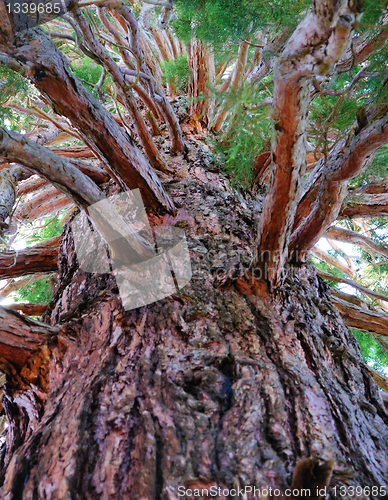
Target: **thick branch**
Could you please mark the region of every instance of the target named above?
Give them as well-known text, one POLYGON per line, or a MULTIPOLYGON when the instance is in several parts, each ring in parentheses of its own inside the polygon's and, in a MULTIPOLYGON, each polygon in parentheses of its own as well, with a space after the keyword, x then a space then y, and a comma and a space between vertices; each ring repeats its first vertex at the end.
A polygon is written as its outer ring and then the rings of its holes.
POLYGON ((306 251, 312 248, 323 235, 329 226, 337 219, 348 190, 348 182, 366 169, 371 162, 377 150, 388 141, 388 112, 384 116, 359 132, 354 132, 350 140, 344 139, 331 150, 325 166, 325 158, 321 159, 312 175, 316 176, 320 173, 321 177, 318 195, 309 210, 309 199, 314 200, 317 187, 313 185, 302 200, 302 213, 297 215, 301 223, 294 231, 290 243, 290 250, 306 251), (303 214, 308 210, 308 215, 303 218, 303 214))
POLYGON ((0 307, 0 356, 15 365, 22 366, 26 363, 31 355, 38 350, 57 334, 59 330, 42 323, 24 317, 13 311, 0 307))
POLYGON ((388 258, 388 248, 378 244, 368 237, 357 233, 352 231, 341 228, 335 226, 331 226, 327 231, 325 235, 326 238, 347 242, 359 246, 368 252, 377 255, 383 256, 388 258))
MULTIPOLYGON (((39 245, 17 252, 4 252, 0 253, 0 279, 5 279, 29 275, 36 273, 38 274, 57 271, 58 267, 57 263, 58 251, 58 246, 49 245, 39 245)), ((60 239, 55 238, 57 245, 59 240, 60 239)))
POLYGON ((131 189, 140 188, 146 206, 157 208, 161 205, 168 209, 172 209, 173 205, 163 188, 157 176, 146 159, 134 145, 132 141, 114 119, 94 97, 72 74, 63 56, 56 47, 54 43, 39 30, 32 32, 25 33, 24 44, 13 50, 15 58, 21 62, 28 76, 42 94, 50 100, 57 114, 66 116, 77 129, 87 144, 104 162, 112 176, 123 186, 131 189))
POLYGON ((301 179, 305 171, 307 114, 309 110, 310 86, 313 76, 327 73, 329 68, 340 59, 347 47, 355 18, 355 13, 346 8, 343 2, 328 8, 325 1, 315 2, 315 11, 308 14, 292 35, 276 65, 274 77, 273 117, 277 134, 274 140, 272 151, 272 175, 269 191, 265 199, 259 227, 259 260, 268 270, 268 280, 275 285, 279 280, 287 256, 288 246, 296 210, 300 197, 300 187, 301 179), (339 7, 341 12, 333 26, 330 19, 339 13, 339 7))
POLYGON ((388 314, 378 313, 368 309, 360 308, 353 304, 348 303, 337 297, 332 297, 333 302, 339 310, 347 326, 365 331, 382 335, 388 335, 388 314))

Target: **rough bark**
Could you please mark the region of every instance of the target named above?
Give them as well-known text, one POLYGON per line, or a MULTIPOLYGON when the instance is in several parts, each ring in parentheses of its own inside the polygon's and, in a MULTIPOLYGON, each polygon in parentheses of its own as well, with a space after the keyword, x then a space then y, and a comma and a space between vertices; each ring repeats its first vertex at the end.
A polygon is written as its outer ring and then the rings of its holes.
POLYGON ((264 282, 253 277, 250 266, 256 237, 256 201, 247 197, 243 202, 223 178, 193 163, 181 169, 175 183, 165 185, 174 202, 183 206, 174 216, 160 218, 155 222, 185 228, 193 267, 193 281, 179 293, 156 303, 127 312, 123 311, 113 276, 84 273, 77 266, 70 226, 66 229, 60 248, 60 276, 53 303, 45 318, 48 323, 61 326, 62 341, 50 347, 50 378, 45 390, 30 397, 31 385, 8 375, 3 402, 10 426, 2 460, 0 495, 6 500, 27 499, 61 500, 68 498, 91 500, 135 499, 164 500, 178 499, 178 485, 193 489, 214 486, 226 488, 251 486, 283 489, 302 484, 305 488, 328 484, 329 498, 334 499, 332 487, 344 485, 388 485, 388 413, 369 371, 361 364, 360 349, 333 305, 327 287, 309 266, 291 269, 282 286, 270 295, 264 282))
POLYGON ((58 266, 57 264, 58 250, 57 246, 58 242, 58 238, 56 238, 45 245, 39 245, 17 252, 0 252, 0 279, 5 279, 33 274, 39 274, 47 272, 53 272, 57 270, 58 266))
POLYGON ((189 95, 193 101, 191 102, 189 111, 193 125, 197 128, 201 129, 202 125, 206 127, 210 125, 210 121, 212 117, 212 107, 210 99, 205 97, 210 97, 210 91, 215 82, 215 71, 213 54, 211 48, 196 38, 190 42, 188 49, 188 60, 190 72, 189 89, 189 95))
MULTIPOLYGON (((257 259, 272 285, 277 285, 288 254, 289 244, 296 211, 301 195, 301 180, 305 172, 306 164, 302 161, 306 156, 306 136, 307 118, 310 102, 310 86, 314 75, 326 74, 333 65, 341 58, 347 47, 356 15, 343 2, 335 3, 322 1, 314 3, 314 8, 293 32, 275 66, 274 73, 274 85, 272 113, 277 133, 273 140, 272 155, 272 168, 270 186, 264 205, 259 230, 259 250, 257 259), (339 8, 344 10, 339 16, 339 8)), ((291 248, 295 250, 301 239, 298 235, 291 248)))
POLYGON ((328 228, 338 217, 348 192, 348 182, 364 171, 371 163, 377 150, 388 141, 388 112, 382 117, 359 131, 352 131, 349 137, 339 142, 329 153, 327 163, 324 158, 319 161, 306 184, 304 195, 298 209, 296 217, 300 223, 293 231, 290 243, 290 249, 305 251, 311 249, 318 241, 328 228), (318 182, 318 187, 314 182, 318 182))

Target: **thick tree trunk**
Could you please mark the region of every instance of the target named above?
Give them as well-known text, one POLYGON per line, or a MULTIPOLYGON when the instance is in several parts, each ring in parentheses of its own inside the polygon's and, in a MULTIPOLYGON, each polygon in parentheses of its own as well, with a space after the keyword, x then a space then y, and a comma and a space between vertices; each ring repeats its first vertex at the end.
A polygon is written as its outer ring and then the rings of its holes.
MULTIPOLYGON (((234 488, 252 486, 261 489, 311 488, 310 498, 320 498, 315 489, 328 487, 329 498, 335 499, 333 488, 343 486, 388 487, 388 415, 379 390, 361 359, 358 345, 333 305, 327 287, 310 266, 291 269, 282 286, 270 294, 263 281, 253 277, 250 265, 254 255, 256 201, 236 195, 222 178, 197 166, 181 169, 178 181, 164 186, 176 205, 182 206, 174 217, 166 215, 156 223, 185 228, 193 266, 192 282, 179 293, 146 307, 124 312, 113 276, 84 273, 77 266, 70 226, 62 239, 59 261, 60 274, 55 299, 44 321, 60 328, 60 334, 44 347, 50 372, 31 382, 33 367, 25 364, 22 369, 3 361, 8 373, 3 402, 10 425, 2 456, 0 497, 6 500, 54 500, 179 499, 178 492, 213 487, 234 488)), ((243 499, 266 498, 249 493, 243 499)), ((357 498, 373 498, 367 492, 357 498)), ((224 493, 217 498, 231 498, 224 493)), ((383 498, 380 491, 374 497, 383 498)))
POLYGON ((210 122, 212 117, 213 107, 210 99, 205 98, 211 96, 211 88, 215 83, 215 76, 214 57, 211 48, 197 39, 193 39, 188 48, 188 59, 190 72, 189 89, 189 95, 192 100, 189 111, 190 112, 192 124, 197 128, 201 129, 201 125, 210 126, 210 122))

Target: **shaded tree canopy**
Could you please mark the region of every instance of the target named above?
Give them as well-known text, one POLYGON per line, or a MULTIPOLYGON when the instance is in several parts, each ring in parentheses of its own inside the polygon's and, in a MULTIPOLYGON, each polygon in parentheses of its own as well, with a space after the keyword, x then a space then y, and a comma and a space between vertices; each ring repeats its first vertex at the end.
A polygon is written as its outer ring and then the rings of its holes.
MULTIPOLYGON (((0 1, 0 295, 0 365, 3 385, 0 490, 3 499, 177 499, 179 486, 193 491, 213 486, 278 488, 277 499, 290 490, 312 489, 307 498, 323 498, 320 487, 333 499, 345 487, 343 498, 353 498, 350 488, 360 487, 358 498, 385 498, 388 472, 388 340, 388 248, 387 244, 388 184, 386 177, 388 154, 388 13, 383 0, 248 1, 226 0, 79 0, 53 16, 52 3, 27 2, 27 25, 21 24, 16 1, 0 1), (153 236, 168 225, 185 232, 192 270, 191 283, 159 301, 125 312, 114 272, 89 272, 80 264, 74 225, 80 213, 97 226, 82 241, 90 262, 97 260, 91 233, 110 243, 110 270, 119 254, 122 266, 161 254, 145 230, 149 220, 153 236), (121 192, 138 189, 146 210, 135 231, 129 231, 122 207, 95 223, 93 208, 121 192)), ((265 498, 248 490, 246 498, 265 498)), ((179 271, 172 278, 179 284, 179 271)))

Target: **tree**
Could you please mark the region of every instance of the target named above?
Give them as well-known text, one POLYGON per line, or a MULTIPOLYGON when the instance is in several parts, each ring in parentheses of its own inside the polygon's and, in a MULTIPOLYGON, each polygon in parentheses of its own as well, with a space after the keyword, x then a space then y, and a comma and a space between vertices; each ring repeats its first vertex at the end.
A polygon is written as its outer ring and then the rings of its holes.
MULTIPOLYGON (((208 0, 197 5, 187 0, 134 2, 83 1, 69 4, 68 11, 37 26, 31 6, 28 30, 19 25, 15 5, 1 2, 0 61, 3 69, 0 186, 1 278, 6 280, 2 296, 18 291, 26 302, 0 308, 0 363, 5 377, 2 404, 8 427, 1 451, 1 494, 3 499, 173 499, 207 494, 205 489, 220 488, 219 498, 233 497, 235 490, 244 489, 247 499, 274 497, 347 498, 384 498, 388 485, 387 378, 362 360, 359 344, 348 327, 371 333, 384 350, 388 321, 384 285, 387 248, 384 244, 387 184, 380 176, 387 157, 388 113, 386 106, 386 14, 382 3, 323 0, 290 6, 280 0, 267 10, 261 2, 208 0), (96 223, 93 210, 120 192, 139 189, 155 234, 170 226, 185 231, 193 275, 188 286, 156 302, 125 311, 114 273, 86 272, 80 263, 73 223, 82 212, 111 246, 111 266, 117 258, 139 261, 154 255, 143 217, 137 231, 120 243, 128 228, 124 214, 113 209, 96 223), (167 80, 169 97, 163 85, 163 73, 188 55, 187 89, 167 80), (356 244, 369 273, 356 271, 351 258, 335 241, 356 244), (17 218, 19 235, 38 244, 15 251, 17 218), (327 285, 322 277, 359 291, 357 296, 327 285), (334 245, 330 254, 316 244, 324 237, 334 245), (47 304, 47 287, 54 278, 56 283, 52 301, 47 304), (42 279, 39 299, 28 300, 42 279), (215 147, 205 143, 215 133, 215 147)), ((83 244, 92 266, 96 261, 90 230, 83 244)))

